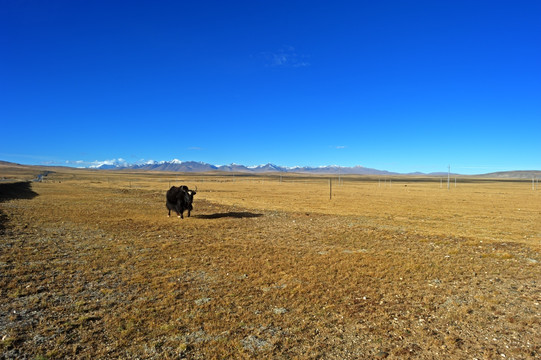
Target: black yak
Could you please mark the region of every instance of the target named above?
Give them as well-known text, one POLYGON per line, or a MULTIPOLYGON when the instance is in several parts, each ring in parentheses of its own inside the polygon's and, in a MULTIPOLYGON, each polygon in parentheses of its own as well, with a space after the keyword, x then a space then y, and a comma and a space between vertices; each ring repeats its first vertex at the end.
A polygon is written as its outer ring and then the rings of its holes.
POLYGON ((183 213, 186 209, 188 212, 188 218, 193 208, 192 204, 193 202, 193 197, 196 193, 196 190, 191 190, 186 186, 184 185, 179 187, 173 186, 167 191, 166 196, 166 206, 168 210, 168 216, 170 216, 171 209, 177 213, 178 217, 183 218, 183 213))

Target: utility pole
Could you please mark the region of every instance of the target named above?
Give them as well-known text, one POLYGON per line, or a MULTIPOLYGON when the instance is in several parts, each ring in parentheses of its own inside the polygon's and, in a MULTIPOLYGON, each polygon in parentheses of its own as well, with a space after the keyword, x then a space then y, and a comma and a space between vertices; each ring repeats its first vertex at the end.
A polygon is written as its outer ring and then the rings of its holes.
POLYGON ((332 198, 332 178, 329 179, 330 195, 330 201, 332 198))
POLYGON ((447 187, 449 191, 450 188, 450 165, 448 165, 448 178, 447 187))

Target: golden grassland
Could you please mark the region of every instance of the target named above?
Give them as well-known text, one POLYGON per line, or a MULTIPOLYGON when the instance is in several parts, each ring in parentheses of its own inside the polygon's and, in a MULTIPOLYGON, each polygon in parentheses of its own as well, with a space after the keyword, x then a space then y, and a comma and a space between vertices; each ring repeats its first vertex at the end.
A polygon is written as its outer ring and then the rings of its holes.
MULTIPOLYGON (((241 175, 95 171, 58 168, 41 183, 0 183, 0 354, 0 358, 147 358, 151 359, 184 358, 197 359, 230 358, 332 359, 409 358, 432 359, 536 359, 541 357, 541 255, 541 191, 534 191, 529 182, 460 178, 448 188, 439 178, 387 178, 346 176, 332 179, 332 200, 329 191, 329 177, 289 175, 255 176, 241 175), (198 186, 191 218, 166 217, 165 192, 170 185, 198 186)), ((0 177, 30 179, 40 172, 35 169, 2 167, 0 177)))

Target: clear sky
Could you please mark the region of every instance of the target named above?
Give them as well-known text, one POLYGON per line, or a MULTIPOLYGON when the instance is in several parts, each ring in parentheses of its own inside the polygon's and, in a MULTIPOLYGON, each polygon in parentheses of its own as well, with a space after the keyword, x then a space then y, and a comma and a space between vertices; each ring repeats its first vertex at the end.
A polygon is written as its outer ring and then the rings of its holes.
POLYGON ((284 166, 356 165, 399 172, 448 170, 470 175, 495 171, 541 169, 541 1, 461 1, 294 1, 249 0, 245 1, 192 1, 0 0, 0 160, 29 164, 53 164, 80 166, 117 158, 132 163, 150 160, 196 160, 218 165, 233 163, 252 165, 271 163, 284 166))

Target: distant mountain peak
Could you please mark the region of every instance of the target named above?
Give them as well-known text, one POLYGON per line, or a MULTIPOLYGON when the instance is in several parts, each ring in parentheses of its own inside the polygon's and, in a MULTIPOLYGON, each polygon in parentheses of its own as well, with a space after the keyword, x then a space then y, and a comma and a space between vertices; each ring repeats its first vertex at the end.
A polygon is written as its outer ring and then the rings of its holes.
POLYGON ((311 173, 316 174, 345 174, 372 175, 389 175, 396 174, 386 171, 368 168, 357 165, 353 167, 347 167, 336 165, 332 165, 313 167, 302 166, 286 167, 270 163, 252 166, 248 166, 240 164, 234 163, 227 165, 214 165, 203 162, 189 161, 182 161, 178 159, 174 159, 169 161, 157 161, 151 160, 138 164, 128 164, 124 162, 105 163, 98 166, 94 166, 94 168, 107 170, 122 169, 134 169, 160 171, 183 172, 203 172, 212 171, 235 172, 260 173, 281 172, 311 173))

